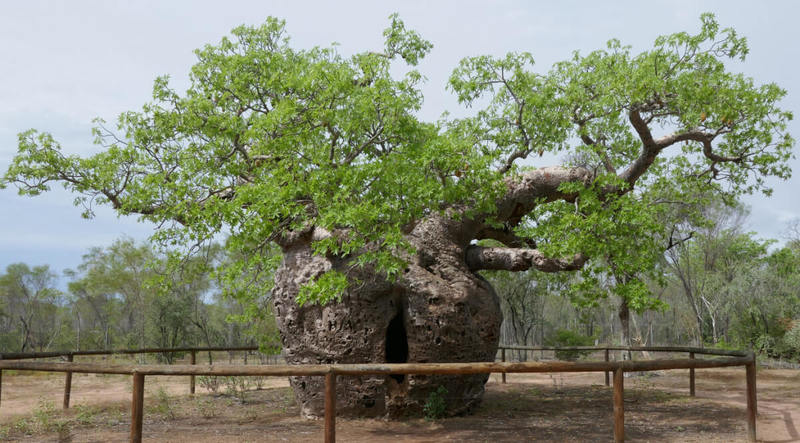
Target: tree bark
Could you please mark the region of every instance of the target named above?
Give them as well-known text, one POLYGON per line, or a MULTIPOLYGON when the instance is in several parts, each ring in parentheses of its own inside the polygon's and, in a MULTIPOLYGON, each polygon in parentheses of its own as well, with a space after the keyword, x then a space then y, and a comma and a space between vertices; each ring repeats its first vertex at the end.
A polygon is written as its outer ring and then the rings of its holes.
MULTIPOLYGON (((275 311, 287 362, 291 364, 346 363, 494 361, 497 349, 502 318, 498 298, 489 284, 466 265, 466 254, 469 238, 461 238, 463 223, 432 216, 418 225, 407 237, 418 250, 399 279, 393 283, 367 268, 348 271, 359 283, 352 286, 338 303, 299 306, 295 300, 301 286, 330 269, 348 270, 350 260, 314 255, 310 246, 313 237, 330 234, 318 229, 284 247, 284 260, 276 275, 273 296, 275 311)), ((347 377, 337 384, 338 413, 353 416, 386 416, 421 415, 428 396, 440 386, 445 386, 448 414, 466 414, 480 402, 488 375, 448 376, 411 375, 347 377)), ((290 381, 304 416, 320 416, 324 410, 322 382, 318 377, 292 377, 290 381)))
MULTIPOLYGON (((490 284, 476 272, 484 269, 518 271, 532 268, 547 272, 579 269, 588 258, 580 254, 565 258, 546 257, 530 243, 516 240, 512 230, 540 201, 575 198, 560 191, 558 186, 567 181, 588 182, 592 175, 583 168, 549 167, 526 172, 507 183, 508 193, 499 200, 492 217, 506 225, 502 231, 486 222, 489 214, 465 217, 466 212, 454 207, 419 221, 405 237, 416 251, 399 277, 392 282, 368 267, 353 267, 352 258, 313 255, 312 243, 336 234, 314 227, 289 233, 279 240, 283 253, 283 261, 275 276, 273 302, 286 360, 289 364, 405 362, 448 362, 493 361, 497 352, 502 316, 498 298, 490 284), (300 306, 295 302, 300 288, 329 270, 336 270, 348 275, 353 283, 339 302, 300 306), (474 240, 483 238, 501 239, 507 247, 485 248, 474 245, 474 240)), ((338 414, 355 416, 385 416, 420 415, 429 395, 441 386, 446 388, 447 414, 468 413, 480 402, 488 375, 451 376, 391 376, 347 377, 337 384, 338 414)), ((313 377, 291 377, 290 381, 304 416, 320 416, 324 410, 322 381, 313 377)))

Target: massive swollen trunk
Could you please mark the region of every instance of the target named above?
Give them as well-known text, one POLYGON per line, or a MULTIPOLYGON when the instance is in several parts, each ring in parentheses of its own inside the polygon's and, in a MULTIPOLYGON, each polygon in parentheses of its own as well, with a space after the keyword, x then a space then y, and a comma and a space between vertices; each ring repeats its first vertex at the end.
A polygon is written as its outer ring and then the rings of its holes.
MULTIPOLYGON (((507 181, 508 193, 498 200, 491 224, 484 215, 466 217, 463 208, 450 207, 444 214, 433 214, 417 223, 405 237, 416 249, 415 255, 407 258, 408 265, 396 281, 391 282, 366 268, 351 268, 353 257, 326 257, 313 254, 311 245, 315 240, 338 235, 313 226, 304 231, 287 233, 280 241, 285 259, 276 273, 273 295, 275 311, 287 362, 291 364, 437 362, 473 362, 494 360, 498 344, 502 316, 498 299, 493 289, 477 272, 483 269, 518 271, 534 268, 548 272, 579 269, 587 259, 581 255, 566 259, 545 257, 532 243, 515 237, 512 230, 537 202, 575 198, 559 191, 557 186, 566 181, 588 181, 589 172, 579 168, 549 167, 527 172, 507 181), (354 282, 340 301, 327 304, 298 306, 295 300, 302 285, 330 269, 336 269, 349 275, 354 282), (473 240, 490 238, 503 243, 505 247, 479 247, 473 240)), ((341 377, 337 385, 337 411, 341 414, 355 416, 399 416, 420 414, 430 394, 442 386, 446 389, 447 414, 467 413, 480 402, 488 374, 464 376, 389 376, 341 377)), ((320 377, 292 377, 290 381, 304 416, 319 416, 324 412, 323 381, 320 377)))
MULTIPOLYGON (((454 238, 454 230, 446 219, 436 218, 419 224, 408 237, 418 250, 401 277, 392 284, 378 274, 365 271, 357 277, 360 283, 352 286, 338 303, 298 306, 295 300, 300 286, 331 268, 345 269, 347 261, 312 255, 310 244, 314 236, 331 235, 316 229, 284 247, 284 260, 276 276, 276 285, 273 294, 276 314, 286 359, 289 364, 439 362, 494 361, 502 318, 498 300, 491 286, 466 266, 466 249, 469 239, 454 238)), ((446 387, 447 413, 452 414, 467 413, 480 402, 488 375, 462 376, 393 375, 389 376, 340 377, 337 384, 337 411, 341 414, 355 416, 391 416, 420 415, 429 395, 440 386, 446 387)), ((290 381, 304 416, 321 416, 324 410, 323 381, 322 377, 291 377, 290 381)))

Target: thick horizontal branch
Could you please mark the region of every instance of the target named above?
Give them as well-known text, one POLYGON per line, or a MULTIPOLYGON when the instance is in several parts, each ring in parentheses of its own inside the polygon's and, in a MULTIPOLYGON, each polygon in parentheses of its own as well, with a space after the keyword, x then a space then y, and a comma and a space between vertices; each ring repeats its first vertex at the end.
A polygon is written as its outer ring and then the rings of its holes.
MULTIPOLYGON (((528 239, 520 238, 514 234, 514 228, 519 225, 524 217, 540 204, 561 200, 573 202, 578 195, 565 192, 559 188, 565 183, 578 182, 588 186, 594 178, 593 173, 586 168, 578 167, 551 166, 523 172, 506 178, 505 184, 507 189, 506 193, 497 201, 496 211, 492 214, 484 214, 472 219, 472 223, 465 223, 473 230, 465 237, 470 239, 492 239, 497 240, 512 248, 526 248, 521 250, 535 251, 535 243, 528 239), (502 229, 495 227, 497 222, 503 223, 502 229), (487 223, 488 219, 492 220, 496 223, 487 223)), ((508 269, 506 268, 491 268, 478 264, 481 260, 477 256, 474 269, 508 269)), ((529 269, 532 265, 526 265, 523 269, 529 269)))
POLYGON ((573 257, 568 259, 547 257, 540 251, 536 249, 485 247, 472 245, 467 248, 466 255, 466 263, 472 271, 485 270, 492 270, 523 271, 533 268, 543 272, 552 272, 569 271, 581 269, 588 258, 582 254, 577 254, 573 257))
POLYGON ((539 203, 561 200, 573 201, 576 195, 563 192, 559 188, 562 184, 570 182, 580 182, 588 185, 594 177, 591 171, 580 167, 569 168, 558 166, 552 166, 524 172, 517 176, 508 179, 506 183, 508 191, 497 203, 496 219, 506 222, 508 226, 512 228, 539 203))
POLYGON ((714 137, 714 134, 705 133, 699 130, 691 130, 689 131, 667 135, 655 140, 655 144, 661 149, 668 147, 676 143, 687 141, 705 142, 714 137))

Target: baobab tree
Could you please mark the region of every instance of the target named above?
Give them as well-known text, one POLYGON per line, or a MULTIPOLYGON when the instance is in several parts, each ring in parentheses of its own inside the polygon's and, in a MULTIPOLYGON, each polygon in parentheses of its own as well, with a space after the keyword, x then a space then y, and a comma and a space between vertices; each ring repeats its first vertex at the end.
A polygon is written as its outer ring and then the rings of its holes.
MULTIPOLYGON (((784 132, 791 115, 777 107, 785 92, 774 84, 756 85, 752 79, 726 70, 726 59, 744 59, 748 45, 732 29, 720 29, 712 15, 703 15, 699 34, 678 33, 656 39, 653 49, 637 55, 613 39, 605 49, 573 57, 542 73, 535 71, 530 53, 513 53, 501 58, 481 56, 461 60, 447 85, 463 105, 479 107, 471 117, 425 122, 416 117, 423 99, 419 86, 423 76, 413 67, 433 47, 393 15, 383 49, 344 56, 332 48, 292 49, 282 21, 270 18, 262 26, 237 28, 219 43, 197 50, 188 90, 179 94, 164 77, 155 81, 152 101, 140 111, 121 114, 114 130, 99 121, 94 134, 103 151, 86 159, 64 153, 51 135, 33 130, 19 134, 19 152, 3 179, 26 195, 37 195, 58 182, 77 195, 88 216, 96 203, 159 224, 155 239, 191 251, 223 234, 234 259, 218 270, 244 304, 257 306, 270 294, 288 363, 489 361, 495 358, 502 316, 496 295, 479 271, 488 270, 557 272, 584 269, 593 257, 624 254, 634 236, 640 238, 659 228, 651 209, 660 205, 655 195, 679 200, 700 190, 731 196, 768 189, 763 181, 767 176, 788 177, 793 140, 784 132), (543 166, 536 163, 545 152, 570 154, 562 166, 543 166), (406 71, 393 77, 390 64, 405 61, 406 71)), ((339 411, 359 415, 401 415, 419 412, 430 392, 444 385, 450 414, 466 412, 480 401, 487 375, 468 376, 346 377, 338 386, 339 411)), ((304 414, 314 415, 322 411, 321 381, 301 377, 290 380, 304 414)), ((615 260, 616 266, 640 267, 639 261, 615 260)))

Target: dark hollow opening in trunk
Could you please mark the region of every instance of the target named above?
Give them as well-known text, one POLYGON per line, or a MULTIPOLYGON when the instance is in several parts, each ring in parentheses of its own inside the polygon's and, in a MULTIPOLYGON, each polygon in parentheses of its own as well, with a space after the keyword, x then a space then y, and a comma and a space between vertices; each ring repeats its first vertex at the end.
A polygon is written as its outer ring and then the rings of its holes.
MULTIPOLYGON (((389 323, 386 334, 385 349, 386 363, 406 363, 408 360, 408 349, 407 334, 404 325, 402 312, 399 312, 389 323)), ((402 383, 406 376, 402 374, 394 374, 389 376, 393 378, 399 383, 402 383)))

